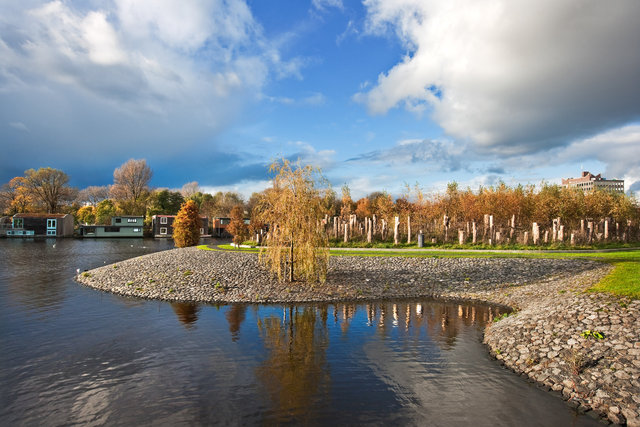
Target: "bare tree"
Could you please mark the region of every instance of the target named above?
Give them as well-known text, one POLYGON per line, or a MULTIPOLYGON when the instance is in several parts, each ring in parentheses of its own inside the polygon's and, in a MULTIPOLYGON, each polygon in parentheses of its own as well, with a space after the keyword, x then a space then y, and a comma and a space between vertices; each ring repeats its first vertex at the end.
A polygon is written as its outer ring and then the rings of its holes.
POLYGON ((81 203, 87 203, 95 208, 103 200, 108 199, 110 191, 110 186, 89 186, 79 192, 78 196, 77 201, 81 203))
POLYGON ((197 181, 193 181, 187 183, 183 185, 180 191, 185 200, 188 199, 199 191, 199 185, 197 181))
POLYGON ((111 196, 120 203, 122 210, 129 214, 144 212, 144 207, 140 206, 144 196, 148 194, 149 186, 149 182, 152 176, 152 172, 144 159, 137 160, 131 159, 125 163, 114 171, 114 183, 111 189, 111 196))
POLYGON ((25 171, 25 175, 26 185, 32 193, 46 208, 48 213, 54 213, 58 211, 59 204, 64 201, 72 200, 75 195, 75 189, 72 189, 66 185, 69 179, 65 172, 48 167, 36 170, 32 169, 25 171))

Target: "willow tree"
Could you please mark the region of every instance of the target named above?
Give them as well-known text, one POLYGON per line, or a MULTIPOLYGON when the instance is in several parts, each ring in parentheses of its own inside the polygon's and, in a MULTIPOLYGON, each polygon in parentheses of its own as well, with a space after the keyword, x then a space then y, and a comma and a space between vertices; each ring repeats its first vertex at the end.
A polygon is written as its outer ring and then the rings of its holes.
POLYGON ((302 167, 299 163, 293 165, 287 160, 273 162, 269 172, 276 173, 272 188, 266 189, 256 208, 256 220, 268 225, 269 229, 259 260, 282 280, 286 277, 290 281, 300 278, 307 280, 325 282, 328 264, 328 239, 322 223, 323 211, 322 195, 318 185, 324 181, 319 170, 309 166, 302 167))

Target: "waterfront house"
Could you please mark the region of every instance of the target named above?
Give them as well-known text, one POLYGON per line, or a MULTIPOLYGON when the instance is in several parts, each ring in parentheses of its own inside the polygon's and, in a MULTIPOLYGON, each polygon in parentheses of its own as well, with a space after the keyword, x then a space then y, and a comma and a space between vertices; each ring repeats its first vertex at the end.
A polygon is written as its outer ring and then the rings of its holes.
POLYGON ((19 213, 12 216, 12 224, 10 229, 6 230, 7 237, 67 237, 73 235, 74 225, 74 219, 73 215, 67 214, 29 213, 19 213))
MULTIPOLYGON (((152 235, 157 238, 171 238, 173 234, 173 223, 177 215, 154 215, 152 218, 152 235)), ((201 237, 210 237, 209 231, 208 218, 205 216, 201 216, 201 224, 200 233, 201 237)))
POLYGON ((116 216, 111 218, 111 225, 81 225, 79 228, 79 234, 84 237, 94 237, 98 238, 111 237, 143 237, 144 216, 116 216))
MULTIPOLYGON (((218 237, 233 237, 227 230, 227 228, 231 222, 231 218, 227 217, 217 217, 213 219, 212 235, 218 237)), ((250 219, 244 217, 244 223, 249 226, 250 223, 250 219)))

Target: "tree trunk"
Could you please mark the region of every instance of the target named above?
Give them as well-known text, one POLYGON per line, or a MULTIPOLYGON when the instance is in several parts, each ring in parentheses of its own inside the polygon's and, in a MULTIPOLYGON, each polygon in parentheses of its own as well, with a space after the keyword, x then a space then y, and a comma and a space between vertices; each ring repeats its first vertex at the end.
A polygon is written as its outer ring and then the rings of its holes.
POLYGON ((289 277, 290 282, 294 282, 294 261, 293 257, 294 253, 294 246, 292 241, 290 248, 289 277))

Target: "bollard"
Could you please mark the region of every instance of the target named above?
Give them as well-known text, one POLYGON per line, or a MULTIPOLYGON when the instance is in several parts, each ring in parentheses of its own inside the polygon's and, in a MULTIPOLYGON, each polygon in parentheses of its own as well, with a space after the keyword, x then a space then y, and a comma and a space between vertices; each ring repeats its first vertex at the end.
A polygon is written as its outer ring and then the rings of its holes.
POLYGON ((422 232, 422 230, 420 230, 417 238, 418 240, 418 247, 421 248, 424 246, 424 236, 422 232))

